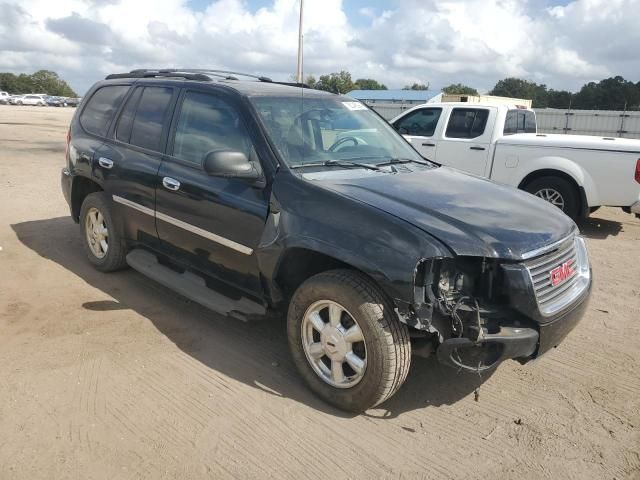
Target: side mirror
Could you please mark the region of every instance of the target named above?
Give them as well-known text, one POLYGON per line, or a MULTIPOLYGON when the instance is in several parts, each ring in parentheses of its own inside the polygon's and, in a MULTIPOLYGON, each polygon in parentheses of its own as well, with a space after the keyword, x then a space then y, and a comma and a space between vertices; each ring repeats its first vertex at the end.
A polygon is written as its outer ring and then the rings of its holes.
POLYGON ((239 178, 249 180, 257 180, 261 178, 261 174, 259 170, 253 162, 249 161, 248 157, 243 152, 228 150, 215 150, 207 153, 204 158, 203 163, 203 168, 208 175, 231 178, 239 178))

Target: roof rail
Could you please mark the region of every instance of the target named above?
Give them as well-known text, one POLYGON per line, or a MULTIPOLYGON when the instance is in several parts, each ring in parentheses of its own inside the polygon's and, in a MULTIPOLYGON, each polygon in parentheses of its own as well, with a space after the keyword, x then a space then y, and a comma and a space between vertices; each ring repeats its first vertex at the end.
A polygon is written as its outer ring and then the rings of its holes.
POLYGON ((128 78, 147 78, 160 77, 183 78, 188 80, 211 81, 211 77, 203 74, 184 72, 180 70, 160 69, 139 69, 126 73, 110 74, 105 77, 106 80, 128 78))
POLYGON ((264 76, 255 75, 246 73, 225 70, 211 69, 180 69, 180 71, 198 73, 203 73, 205 74, 210 73, 214 74, 237 75, 256 79, 262 82, 273 82, 271 78, 264 76))

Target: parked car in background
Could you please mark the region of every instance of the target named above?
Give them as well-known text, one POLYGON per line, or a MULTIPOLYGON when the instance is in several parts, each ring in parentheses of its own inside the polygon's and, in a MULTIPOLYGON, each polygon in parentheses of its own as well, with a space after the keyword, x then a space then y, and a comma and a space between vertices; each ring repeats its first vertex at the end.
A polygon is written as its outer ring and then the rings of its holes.
POLYGON ((10 96, 8 92, 4 91, 0 91, 0 104, 8 104, 10 96))
POLYGON ((18 101, 22 99, 24 96, 25 95, 16 94, 18 95, 13 95, 9 97, 9 104, 14 105, 18 105, 18 101))
POLYGON ((67 106, 76 107, 78 106, 82 99, 81 98, 67 97, 66 100, 66 104, 67 106))
POLYGON ((522 106, 497 104, 437 103, 420 105, 405 112, 391 120, 391 124, 427 159, 525 190, 557 206, 573 219, 582 218, 601 206, 622 207, 625 211, 640 214, 640 140, 557 134, 537 134, 536 113, 522 106))
POLYGON ((63 107, 67 106, 66 100, 68 100, 64 97, 56 96, 47 96, 44 98, 47 105, 50 106, 59 107, 63 107))
POLYGON ((71 122, 61 183, 73 219, 78 223, 86 258, 97 270, 108 272, 130 266, 158 282, 215 311, 240 320, 258 320, 286 314, 289 346, 294 364, 311 389, 328 402, 346 410, 361 411, 385 401, 399 389, 407 377, 413 346, 457 370, 485 373, 509 358, 525 363, 558 345, 584 314, 591 289, 591 271, 586 246, 573 221, 557 209, 532 195, 424 160, 385 121, 361 103, 344 96, 273 82, 269 78, 212 71, 139 70, 110 76, 93 86, 71 122))
POLYGON ((42 106, 46 106, 47 104, 43 95, 28 94, 23 96, 17 101, 17 105, 25 105, 42 106))

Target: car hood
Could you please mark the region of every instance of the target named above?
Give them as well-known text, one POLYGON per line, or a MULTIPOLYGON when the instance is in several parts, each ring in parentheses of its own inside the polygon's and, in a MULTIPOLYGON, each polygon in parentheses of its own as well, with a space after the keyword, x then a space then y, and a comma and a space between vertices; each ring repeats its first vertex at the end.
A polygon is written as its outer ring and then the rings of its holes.
POLYGON ((446 167, 441 167, 408 173, 383 173, 367 171, 361 174, 345 178, 341 175, 327 175, 316 183, 342 195, 365 203, 404 220, 426 232, 448 246, 455 254, 510 259, 518 259, 528 252, 549 245, 566 237, 576 229, 574 222, 557 208, 533 195, 446 167))

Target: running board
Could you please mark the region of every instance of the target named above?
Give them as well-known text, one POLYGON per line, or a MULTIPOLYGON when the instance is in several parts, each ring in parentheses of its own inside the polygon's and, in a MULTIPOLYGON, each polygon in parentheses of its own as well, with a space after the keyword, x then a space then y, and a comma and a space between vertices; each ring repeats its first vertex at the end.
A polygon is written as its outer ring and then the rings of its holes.
POLYGON ((208 287, 204 278, 190 272, 179 273, 159 263, 155 255, 143 249, 134 249, 125 257, 129 266, 146 276, 183 296, 217 313, 246 321, 266 314, 265 307, 245 297, 234 299, 226 296, 208 287))

